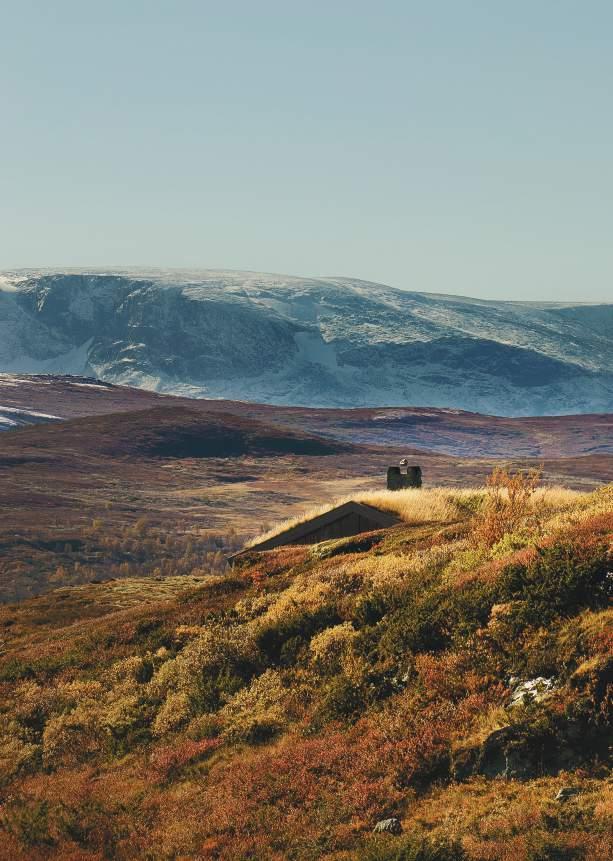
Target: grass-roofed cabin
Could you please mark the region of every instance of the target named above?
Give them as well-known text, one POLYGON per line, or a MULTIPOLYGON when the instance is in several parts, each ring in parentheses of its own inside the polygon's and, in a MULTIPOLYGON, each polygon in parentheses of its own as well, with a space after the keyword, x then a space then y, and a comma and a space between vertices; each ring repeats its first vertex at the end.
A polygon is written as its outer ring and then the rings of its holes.
POLYGON ((401 522, 401 518, 395 514, 388 511, 384 511, 362 502, 348 501, 325 512, 309 518, 255 543, 228 558, 230 564, 246 553, 268 550, 281 546, 292 545, 309 545, 333 539, 338 539, 394 526, 401 522))

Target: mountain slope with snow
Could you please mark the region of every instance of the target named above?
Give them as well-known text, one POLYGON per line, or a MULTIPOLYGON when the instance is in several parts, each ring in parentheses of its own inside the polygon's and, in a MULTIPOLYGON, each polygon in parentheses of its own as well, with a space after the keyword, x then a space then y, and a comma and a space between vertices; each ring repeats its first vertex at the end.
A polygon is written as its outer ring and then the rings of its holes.
POLYGON ((306 406, 428 405, 510 415, 613 411, 613 305, 587 305, 496 302, 399 290, 351 278, 306 278, 221 271, 71 271, 18 271, 0 276, 0 372, 82 374, 162 392, 306 406))

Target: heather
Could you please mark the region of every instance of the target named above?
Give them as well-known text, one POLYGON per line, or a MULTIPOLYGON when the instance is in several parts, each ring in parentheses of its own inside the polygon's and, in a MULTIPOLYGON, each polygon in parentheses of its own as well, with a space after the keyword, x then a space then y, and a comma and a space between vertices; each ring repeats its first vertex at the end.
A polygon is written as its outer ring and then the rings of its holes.
POLYGON ((606 861, 612 854, 613 790, 609 775, 613 644, 610 547, 613 522, 613 487, 586 494, 539 490, 537 473, 517 476, 497 470, 484 487, 469 491, 431 491, 411 497, 410 514, 400 526, 367 536, 252 554, 227 574, 126 580, 68 588, 0 610, 0 858, 21 859, 319 859, 389 861, 536 861, 543 859, 606 861), (400 835, 372 834, 376 821, 397 816, 404 830, 400 835), (573 790, 565 801, 555 800, 560 789, 573 790))

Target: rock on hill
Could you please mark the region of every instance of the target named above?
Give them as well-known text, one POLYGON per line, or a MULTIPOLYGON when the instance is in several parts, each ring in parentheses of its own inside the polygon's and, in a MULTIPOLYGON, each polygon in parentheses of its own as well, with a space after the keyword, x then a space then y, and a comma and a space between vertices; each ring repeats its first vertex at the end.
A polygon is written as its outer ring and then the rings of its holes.
POLYGON ((221 271, 176 272, 118 271, 24 271, 0 275, 0 370, 21 373, 66 373, 92 375, 107 381, 178 394, 315 406, 429 405, 509 415, 609 412, 613 407, 612 347, 613 305, 548 304, 487 301, 406 291, 347 278, 314 279, 221 271))

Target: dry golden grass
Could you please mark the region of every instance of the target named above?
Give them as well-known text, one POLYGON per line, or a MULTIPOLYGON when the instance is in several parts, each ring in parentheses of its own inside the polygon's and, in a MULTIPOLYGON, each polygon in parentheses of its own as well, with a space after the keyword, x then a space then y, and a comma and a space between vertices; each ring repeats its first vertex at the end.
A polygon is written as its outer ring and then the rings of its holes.
MULTIPOLYGON (((328 504, 306 510, 298 516, 281 521, 269 530, 251 539, 246 546, 250 546, 273 537, 293 527, 325 513, 349 501, 361 502, 398 515, 406 524, 415 525, 429 523, 447 523, 462 520, 478 509, 487 492, 486 486, 470 488, 435 487, 423 489, 407 489, 396 491, 365 492, 335 499, 328 504)), ((535 510, 552 513, 568 509, 590 495, 560 486, 538 487, 532 497, 531 503, 535 510)))
MULTIPOLYGON (((573 803, 573 812, 578 822, 593 815, 592 811, 598 811, 602 825, 601 835, 585 836, 589 853, 574 856, 598 860, 610 857, 605 847, 610 845, 611 803, 612 789, 604 781, 584 780, 579 783, 566 773, 556 777, 545 777, 527 782, 515 781, 489 781, 483 778, 473 778, 468 782, 437 789, 414 802, 411 809, 412 823, 429 835, 460 838, 472 858, 502 861, 536 856, 528 853, 529 842, 525 836, 531 832, 534 836, 542 829, 544 815, 554 820, 565 815, 554 800, 559 788, 570 783, 581 787, 581 795, 573 803)), ((572 840, 572 830, 568 836, 572 840)))

